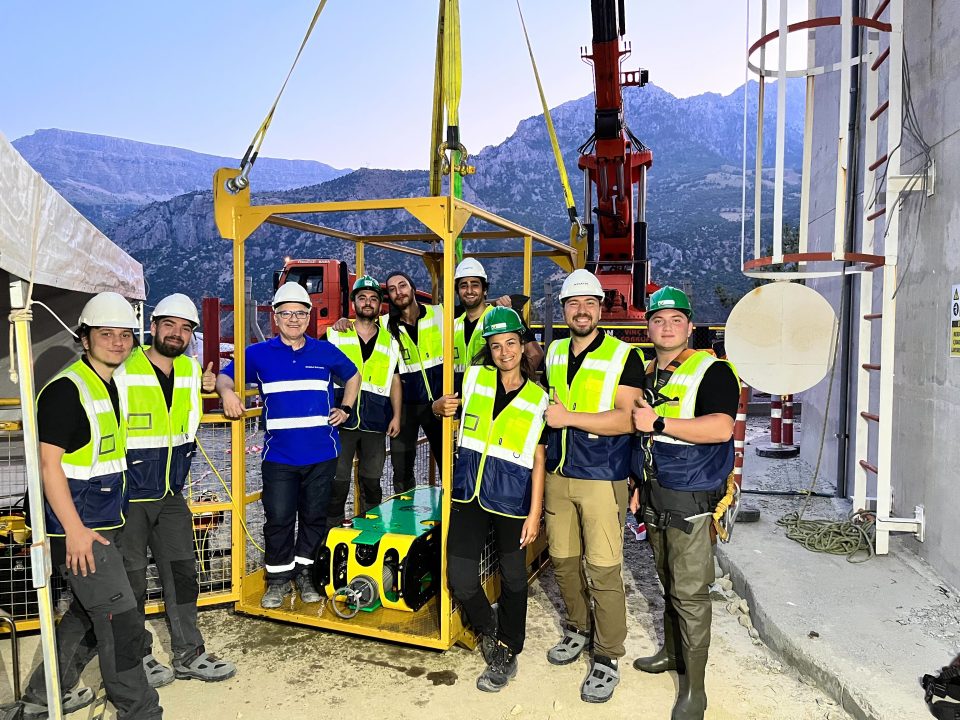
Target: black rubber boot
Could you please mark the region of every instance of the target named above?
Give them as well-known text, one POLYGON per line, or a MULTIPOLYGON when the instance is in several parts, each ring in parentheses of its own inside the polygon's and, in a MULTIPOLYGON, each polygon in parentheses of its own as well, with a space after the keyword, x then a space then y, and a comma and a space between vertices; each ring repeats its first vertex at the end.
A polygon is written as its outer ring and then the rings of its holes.
POLYGON ((707 706, 707 699, 704 681, 708 652, 707 648, 692 650, 683 648, 683 657, 686 667, 686 672, 680 684, 680 691, 672 712, 671 720, 702 720, 707 706))
POLYGON ((682 655, 679 627, 679 621, 676 615, 669 615, 665 613, 663 618, 664 628, 664 645, 652 656, 638 658, 634 660, 633 667, 637 670, 648 673, 655 674, 671 671, 676 671, 680 674, 685 674, 685 667, 682 655))

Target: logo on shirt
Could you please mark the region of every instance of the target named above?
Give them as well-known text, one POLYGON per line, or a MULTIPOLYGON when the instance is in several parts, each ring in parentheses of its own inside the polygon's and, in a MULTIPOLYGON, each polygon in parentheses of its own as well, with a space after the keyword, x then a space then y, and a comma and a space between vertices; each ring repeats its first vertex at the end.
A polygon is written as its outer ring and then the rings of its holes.
POLYGON ((308 365, 304 366, 307 369, 327 369, 323 366, 319 366, 308 365))

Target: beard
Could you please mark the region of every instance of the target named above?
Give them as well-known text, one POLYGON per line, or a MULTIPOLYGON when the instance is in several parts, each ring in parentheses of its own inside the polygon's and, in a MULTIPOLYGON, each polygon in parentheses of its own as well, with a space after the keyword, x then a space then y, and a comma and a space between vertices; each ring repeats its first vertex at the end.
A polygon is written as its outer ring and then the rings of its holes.
POLYGON ((169 339, 157 339, 153 346, 157 351, 161 355, 168 358, 175 358, 182 354, 187 349, 187 344, 179 345, 174 341, 171 342, 169 339))
POLYGON ((410 306, 414 301, 414 295, 411 293, 404 299, 399 298, 390 300, 392 305, 399 310, 403 310, 410 306))
POLYGON ((355 305, 355 313, 358 318, 371 319, 378 317, 379 313, 379 306, 364 306, 356 307, 355 305))
MULTIPOLYGON (((589 318, 589 323, 586 328, 581 328, 573 324, 569 326, 571 336, 582 337, 586 337, 592 334, 597 327, 599 321, 595 321, 591 318, 589 318)), ((574 323, 575 321, 580 318, 573 318, 574 323)))

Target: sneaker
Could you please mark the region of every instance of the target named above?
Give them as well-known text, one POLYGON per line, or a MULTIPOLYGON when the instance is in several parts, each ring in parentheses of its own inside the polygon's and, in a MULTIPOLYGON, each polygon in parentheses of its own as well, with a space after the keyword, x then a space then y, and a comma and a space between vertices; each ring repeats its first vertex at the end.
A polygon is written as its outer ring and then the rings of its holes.
POLYGON ((311 577, 309 571, 304 571, 296 577, 295 581, 302 603, 316 603, 321 601, 322 597, 315 587, 311 577))
POLYGON ((228 679, 234 676, 237 671, 236 665, 230 661, 219 658, 214 654, 205 652, 201 649, 199 653, 190 659, 182 661, 174 659, 174 667, 177 679, 197 679, 207 682, 216 682, 228 679))
POLYGON ((279 584, 272 584, 268 585, 266 591, 262 597, 260 603, 261 607, 265 609, 276 609, 281 607, 285 598, 292 593, 289 583, 281 583, 279 584))
POLYGON ((155 688, 160 688, 173 682, 176 676, 173 669, 160 663, 151 653, 145 656, 142 661, 144 671, 150 687, 155 688))
POLYGON ((515 654, 506 646, 498 643, 494 651, 494 658, 479 677, 476 684, 478 689, 485 692, 498 692, 508 684, 509 680, 516 676, 518 669, 518 665, 515 654))

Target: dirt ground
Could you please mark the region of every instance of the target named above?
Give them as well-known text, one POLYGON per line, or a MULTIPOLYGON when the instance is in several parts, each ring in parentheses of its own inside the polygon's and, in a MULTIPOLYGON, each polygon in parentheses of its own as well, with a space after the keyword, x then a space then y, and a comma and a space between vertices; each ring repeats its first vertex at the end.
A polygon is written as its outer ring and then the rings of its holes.
MULTIPOLYGON (((238 616, 227 610, 204 611, 200 619, 209 649, 238 663, 238 676, 217 685, 182 680, 159 690, 166 717, 172 720, 277 720, 294 717, 348 717, 406 719, 455 716, 459 720, 515 718, 668 718, 677 689, 675 674, 645 675, 631 669, 632 658, 655 650, 662 604, 647 543, 628 540, 625 577, 630 625, 621 682, 611 702, 590 707, 579 700, 579 686, 588 669, 585 659, 566 667, 550 667, 544 655, 559 634, 558 591, 549 568, 532 584, 528 615, 528 636, 517 679, 496 696, 478 691, 473 683, 483 667, 479 653, 456 647, 445 654, 238 616)), ((727 612, 725 602, 714 602, 714 634, 708 673, 709 706, 706 717, 715 720, 839 720, 848 718, 833 701, 785 666, 727 612)), ((163 620, 152 620, 149 625, 160 638, 156 654, 162 658, 169 642, 163 620)), ((36 638, 30 636, 23 644, 24 664, 36 660, 36 638)), ((94 662, 84 676, 85 683, 97 688, 100 678, 94 662)), ((1 646, 4 674, 9 673, 9 648, 1 646)), ((9 680, 1 680, 3 697, 9 697, 9 680)), ((83 710, 70 718, 88 717, 83 710)), ((105 717, 116 718, 111 706, 105 717)))

